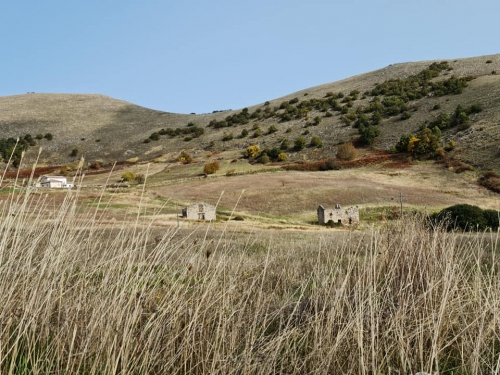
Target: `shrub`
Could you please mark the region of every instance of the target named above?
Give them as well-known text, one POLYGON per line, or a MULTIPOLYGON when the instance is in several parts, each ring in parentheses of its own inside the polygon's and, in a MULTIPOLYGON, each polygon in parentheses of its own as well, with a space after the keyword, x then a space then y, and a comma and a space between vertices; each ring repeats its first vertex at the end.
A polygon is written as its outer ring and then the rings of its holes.
POLYGON ((302 137, 300 137, 296 139, 294 143, 294 150, 297 151, 301 151, 305 147, 307 140, 302 137))
POLYGON ((493 210, 489 209, 487 210, 483 210, 483 215, 486 221, 486 225, 493 230, 498 230, 500 223, 500 212, 493 210))
POLYGON ((246 150, 243 152, 243 156, 246 158, 254 158, 258 156, 260 154, 261 150, 259 146, 257 145, 250 145, 252 146, 248 146, 246 150))
POLYGON ((38 140, 42 140, 44 137, 44 135, 42 134, 38 134, 34 137, 38 140))
POLYGON ((78 149, 74 148, 71 152, 69 156, 72 157, 76 157, 78 154, 78 149))
POLYGON ((149 138, 150 139, 156 141, 160 139, 160 134, 157 132, 155 132, 151 134, 149 138))
POLYGON ((143 174, 137 174, 135 180, 138 184, 144 184, 145 180, 145 175, 143 174))
POLYGON ((272 134, 278 131, 278 129, 276 125, 273 125, 269 126, 268 130, 268 134, 272 134))
POLYGON ((241 138, 247 137, 249 133, 250 132, 246 129, 243 129, 241 132, 241 138))
POLYGON ((401 115, 401 120, 406 120, 410 118, 411 116, 411 115, 408 111, 404 111, 401 115))
POLYGON ((256 129, 253 134, 253 138, 256 138, 262 135, 262 131, 260 129, 256 129))
POLYGON ((189 164, 193 162, 193 158, 189 153, 184 150, 182 150, 180 154, 179 153, 178 161, 184 164, 189 164))
POLYGON ((291 128, 287 128, 285 132, 285 133, 289 133, 293 130, 291 128))
POLYGON ((218 161, 212 161, 214 162, 207 163, 204 167, 204 173, 209 174, 213 174, 219 170, 220 168, 218 161))
POLYGON ((479 184, 494 192, 499 193, 500 193, 500 175, 497 174, 493 171, 487 171, 479 180, 479 184))
POLYGON ((450 141, 445 147, 444 150, 448 152, 452 151, 455 147, 456 145, 455 141, 451 140, 450 141))
POLYGON ((339 148, 338 151, 336 155, 337 159, 345 161, 353 160, 357 158, 358 156, 358 151, 354 148, 353 144, 349 142, 349 143, 342 144, 339 148))
POLYGON ((263 155, 259 157, 258 161, 263 164, 266 164, 270 162, 270 158, 267 154, 263 153, 265 154, 261 154, 263 155))
POLYGON ((45 139, 50 141, 51 140, 53 139, 53 135, 50 133, 46 133, 44 136, 45 139))
POLYGON ((487 221, 483 214, 483 210, 479 207, 467 204, 459 204, 443 209, 437 216, 437 220, 444 222, 448 230, 456 229, 457 228, 466 231, 484 230, 487 225, 487 221))
POLYGON ((278 154, 277 160, 281 162, 284 161, 286 161, 288 157, 286 153, 281 152, 281 153, 278 154))
POLYGON ((323 147, 323 143, 320 137, 316 136, 315 136, 311 138, 310 145, 312 147, 321 148, 323 147))
POLYGON ((226 142, 224 141, 229 141, 233 139, 234 138, 233 133, 224 133, 222 140, 222 141, 226 142))
POLYGON ((368 125, 370 126, 362 126, 359 128, 360 138, 361 143, 368 145, 373 145, 374 141, 375 143, 375 138, 379 136, 381 131, 378 127, 373 125, 368 125))
POLYGON ((125 172, 124 172, 121 177, 122 181, 126 181, 130 182, 136 180, 137 176, 136 173, 129 171, 125 172))
POLYGON ((281 143, 280 148, 282 150, 286 150, 290 147, 288 139, 284 139, 281 143))

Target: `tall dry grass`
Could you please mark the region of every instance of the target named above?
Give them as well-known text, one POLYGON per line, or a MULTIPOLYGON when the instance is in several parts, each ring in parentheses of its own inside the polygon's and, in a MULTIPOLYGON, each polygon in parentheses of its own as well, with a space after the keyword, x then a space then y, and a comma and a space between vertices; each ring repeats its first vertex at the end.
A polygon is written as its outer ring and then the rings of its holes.
POLYGON ((233 232, 202 227, 195 231, 171 229, 158 234, 152 222, 147 222, 139 215, 122 224, 105 225, 97 209, 85 211, 78 207, 79 192, 70 192, 55 209, 48 196, 28 190, 8 195, 0 207, 0 373, 8 374, 319 374, 411 374, 419 371, 460 374, 500 374, 500 292, 497 256, 500 249, 498 232, 467 235, 443 232, 440 228, 427 229, 423 220, 410 218, 370 232, 343 235, 298 235, 233 232))

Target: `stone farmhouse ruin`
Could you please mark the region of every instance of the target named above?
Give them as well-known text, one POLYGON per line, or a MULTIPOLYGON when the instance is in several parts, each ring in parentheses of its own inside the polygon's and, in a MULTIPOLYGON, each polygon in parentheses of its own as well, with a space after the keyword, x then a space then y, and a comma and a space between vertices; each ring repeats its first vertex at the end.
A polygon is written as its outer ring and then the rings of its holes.
POLYGON ((319 224, 327 224, 330 220, 336 223, 349 226, 359 224, 359 211, 358 207, 340 208, 342 207, 338 204, 333 208, 325 208, 321 205, 317 208, 318 220, 319 224))
POLYGON ((182 218, 189 220, 216 220, 216 206, 206 203, 200 202, 187 207, 182 209, 182 218))

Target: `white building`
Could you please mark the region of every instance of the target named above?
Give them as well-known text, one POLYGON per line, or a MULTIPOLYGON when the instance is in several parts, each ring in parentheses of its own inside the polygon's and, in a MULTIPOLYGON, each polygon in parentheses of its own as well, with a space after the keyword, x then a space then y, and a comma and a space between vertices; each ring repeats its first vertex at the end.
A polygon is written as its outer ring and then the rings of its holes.
POLYGON ((37 186, 51 188, 73 188, 75 184, 69 183, 68 184, 66 177, 60 176, 43 176, 37 186))

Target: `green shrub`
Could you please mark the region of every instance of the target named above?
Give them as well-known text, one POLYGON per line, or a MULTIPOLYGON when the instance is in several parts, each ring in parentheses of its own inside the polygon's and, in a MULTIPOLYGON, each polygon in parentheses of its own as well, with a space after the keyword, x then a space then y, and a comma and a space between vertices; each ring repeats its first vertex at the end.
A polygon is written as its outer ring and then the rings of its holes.
POLYGON ((249 132, 247 129, 243 129, 241 132, 241 138, 244 138, 248 136, 249 132))
POLYGON ((264 153, 263 155, 259 157, 258 161, 263 164, 266 164, 270 162, 270 157, 266 154, 264 153))
POLYGON ((53 139, 53 135, 50 133, 46 133, 44 136, 45 139, 50 141, 51 140, 53 139))
POLYGON ((150 139, 156 141, 160 139, 160 134, 157 132, 155 132, 151 134, 149 138, 150 139))
POLYGON ((307 142, 303 137, 300 137, 296 139, 294 143, 294 150, 297 151, 301 151, 305 146, 307 142))
POLYGON ((488 210, 483 210, 483 215, 486 221, 486 225, 493 230, 498 230, 500 221, 500 212, 495 210, 487 209, 488 210))
POLYGON ((74 150, 73 148, 69 156, 72 157, 76 157, 78 154, 78 149, 74 148, 74 150))
POLYGON ((253 134, 253 138, 256 138, 262 135, 262 131, 260 129, 256 129, 253 134))
POLYGON ((408 111, 404 111, 401 115, 401 120, 406 120, 410 118, 411 116, 411 115, 408 111))
POLYGON ((323 143, 320 137, 316 136, 314 136, 311 138, 310 145, 312 147, 321 148, 323 147, 323 143))
POLYGON ((373 125, 368 125, 370 126, 361 126, 359 129, 360 139, 361 143, 362 143, 366 145, 371 145, 375 142, 375 138, 379 136, 381 132, 379 128, 378 127, 373 125))
POLYGON ((280 148, 282 150, 286 150, 290 147, 288 139, 284 139, 281 143, 280 148))
POLYGON ((466 231, 484 230, 487 226, 488 222, 484 215, 483 210, 479 207, 467 204, 458 204, 444 209, 437 214, 437 219, 445 224, 445 225, 448 230, 459 229, 466 231))
POLYGON ((278 129, 276 125, 270 125, 268 129, 268 134, 272 134, 278 131, 278 129))
POLYGON ((136 180, 137 176, 136 173, 129 171, 125 172, 124 172, 121 177, 122 181, 126 181, 130 182, 136 180))

